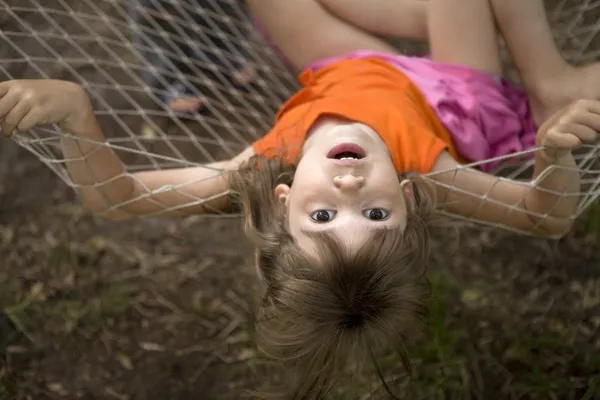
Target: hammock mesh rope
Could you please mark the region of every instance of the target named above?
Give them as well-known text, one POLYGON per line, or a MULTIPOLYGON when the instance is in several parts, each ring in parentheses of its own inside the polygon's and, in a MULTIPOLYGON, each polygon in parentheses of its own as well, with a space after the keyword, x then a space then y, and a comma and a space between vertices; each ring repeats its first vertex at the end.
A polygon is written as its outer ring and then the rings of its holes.
MULTIPOLYGON (((0 0, 0 76, 2 80, 44 78, 71 80, 81 85, 89 94, 107 139, 102 145, 111 147, 121 158, 127 175, 140 171, 202 165, 234 156, 269 130, 277 109, 298 87, 295 78, 259 35, 242 3, 235 0, 208 0, 200 2, 192 0, 53 0, 0 0), (173 89, 200 99, 203 106, 200 112, 177 114, 165 106, 165 101, 174 96, 173 89), (255 75, 250 83, 239 83, 238 72, 245 67, 253 68, 255 75)), ((575 63, 587 62, 599 59, 600 39, 600 0, 560 0, 548 3, 548 11, 557 43, 566 59, 575 63)), ((55 126, 44 126, 13 136, 16 142, 34 154, 70 186, 75 187, 67 173, 60 149, 60 130, 55 126)), ((584 211, 600 194, 600 170, 596 161, 598 148, 594 145, 585 145, 576 155, 583 182, 578 214, 584 211)), ((503 178, 515 179, 531 177, 531 150, 485 162, 501 162, 495 173, 503 178)), ((190 198, 190 203, 202 203, 208 199, 190 198)), ((162 190, 181 190, 180 186, 162 190)))

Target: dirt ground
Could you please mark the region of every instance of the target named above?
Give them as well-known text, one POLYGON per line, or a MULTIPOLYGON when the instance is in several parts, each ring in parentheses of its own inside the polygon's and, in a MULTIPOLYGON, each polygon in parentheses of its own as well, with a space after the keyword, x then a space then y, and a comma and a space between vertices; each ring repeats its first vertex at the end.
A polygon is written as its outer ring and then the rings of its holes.
MULTIPOLYGON (((0 140, 0 370, 0 399, 18 400, 32 399, 207 400, 245 399, 264 382, 277 378, 277 372, 259 358, 253 343, 252 314, 253 272, 239 220, 193 218, 183 221, 148 220, 114 223, 89 216, 76 202, 72 192, 44 163, 11 141, 0 140)), ((392 386, 406 399, 534 399, 587 400, 600 399, 600 247, 596 235, 585 227, 585 218, 573 234, 559 241, 537 240, 486 228, 472 227, 435 232, 430 271, 434 289, 428 333, 409 349, 417 372, 410 380, 399 373, 392 386)), ((339 397, 361 400, 364 388, 349 386, 340 390, 339 397)))

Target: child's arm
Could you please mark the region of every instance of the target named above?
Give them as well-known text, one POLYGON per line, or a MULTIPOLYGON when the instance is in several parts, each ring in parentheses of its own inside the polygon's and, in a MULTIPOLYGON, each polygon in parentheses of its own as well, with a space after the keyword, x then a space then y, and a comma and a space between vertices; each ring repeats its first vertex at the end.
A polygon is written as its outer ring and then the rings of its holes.
POLYGON ((226 170, 233 169, 253 155, 250 147, 233 159, 200 167, 141 172, 133 174, 127 174, 120 159, 105 143, 105 138, 94 115, 91 103, 82 88, 71 82, 51 80, 15 80, 0 83, 0 119, 4 133, 8 136, 15 130, 25 131, 44 124, 58 123, 64 132, 76 138, 61 135, 61 144, 69 175, 84 205, 91 211, 111 219, 128 219, 139 215, 156 214, 163 216, 175 216, 225 210, 227 206, 228 179, 226 170))
POLYGON ((541 236, 560 236, 565 234, 571 227, 578 202, 580 187, 580 176, 571 151, 583 143, 595 140, 600 128, 600 103, 595 101, 580 101, 551 117, 538 131, 537 142, 538 146, 544 146, 544 150, 536 152, 534 178, 530 183, 520 183, 502 179, 468 168, 462 168, 446 152, 437 160, 431 179, 437 182, 439 201, 449 212, 482 221, 498 223, 541 236))

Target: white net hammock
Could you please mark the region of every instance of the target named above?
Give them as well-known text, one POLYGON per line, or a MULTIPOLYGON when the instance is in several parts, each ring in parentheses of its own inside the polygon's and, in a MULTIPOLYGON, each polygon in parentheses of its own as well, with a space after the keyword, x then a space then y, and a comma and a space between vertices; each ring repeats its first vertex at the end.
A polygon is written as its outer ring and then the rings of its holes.
MULTIPOLYGON (((0 80, 43 78, 71 80, 83 86, 90 96, 110 147, 120 156, 128 174, 143 170, 154 170, 201 165, 234 156, 268 131, 278 108, 297 88, 296 79, 258 34, 240 0, 0 0, 0 80), (163 103, 175 85, 201 100, 204 107, 200 113, 175 114, 163 103), (236 84, 234 73, 246 64, 256 70, 256 77, 247 85, 236 84)), ((559 47, 568 60, 577 63, 598 59, 600 20, 600 0, 547 0, 549 14, 559 47)), ((67 173, 60 149, 60 130, 55 126, 46 126, 13 136, 16 142, 34 154, 70 186, 74 186, 67 173)), ((600 170, 596 164, 598 147, 590 144, 576 153, 576 160, 582 174, 582 191, 577 215, 581 214, 600 194, 600 170)), ((501 162, 494 174, 512 179, 530 178, 532 167, 531 150, 485 162, 501 162)), ((190 199, 190 203, 202 203, 206 199, 190 199)))

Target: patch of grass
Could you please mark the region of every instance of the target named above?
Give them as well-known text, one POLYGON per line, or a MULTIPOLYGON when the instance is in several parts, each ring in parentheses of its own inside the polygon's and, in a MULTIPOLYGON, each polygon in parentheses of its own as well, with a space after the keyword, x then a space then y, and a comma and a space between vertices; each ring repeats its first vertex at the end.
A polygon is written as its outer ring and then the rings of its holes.
POLYGON ((5 377, 0 378, 0 400, 11 400, 17 398, 18 391, 17 384, 5 376, 5 377))
POLYGON ((519 398, 525 398, 533 400, 562 399, 569 398, 568 394, 572 391, 572 386, 568 380, 562 377, 554 375, 534 367, 533 369, 523 374, 519 381, 510 386, 509 390, 512 396, 519 398))
POLYGON ((4 310, 7 307, 15 302, 15 300, 18 296, 15 283, 10 281, 9 279, 3 280, 0 274, 0 312, 4 310))
POLYGON ((522 335, 517 342, 513 343, 513 345, 507 348, 504 354, 504 359, 510 361, 517 361, 522 364, 528 369, 534 369, 540 365, 540 355, 551 353, 555 353, 559 354, 564 350, 565 336, 554 333, 546 333, 536 336, 528 336, 522 335))
MULTIPOLYGON (((581 400, 591 400, 600 398, 600 373, 598 373, 589 380, 589 386, 583 396, 581 400)), ((598 366, 600 366, 600 358, 597 358, 598 362, 598 366)), ((595 370, 600 371, 600 368, 595 370)))
POLYGON ((440 362, 454 359, 456 355, 461 332, 456 329, 449 326, 448 321, 447 297, 452 289, 450 281, 440 272, 433 271, 429 275, 432 287, 432 297, 429 303, 429 316, 426 343, 417 346, 411 349, 412 356, 422 363, 440 362))
POLYGON ((408 349, 414 366, 414 375, 407 382, 403 395, 412 398, 421 398, 425 399, 438 398, 465 398, 470 389, 470 373, 468 365, 468 360, 461 347, 464 331, 458 326, 454 326, 450 323, 448 306, 450 298, 457 290, 452 281, 442 271, 432 270, 429 274, 432 287, 432 295, 429 305, 430 314, 425 338, 408 349))
POLYGON ((533 399, 566 399, 570 398, 583 399, 591 399, 600 398, 600 374, 600 357, 594 354, 573 355, 572 341, 564 335, 548 332, 543 332, 533 336, 525 334, 520 338, 513 340, 512 345, 505 350, 504 361, 510 363, 507 367, 514 375, 514 380, 505 390, 510 397, 533 399), (514 361, 520 365, 513 365, 514 361))
POLYGON ((585 231, 588 236, 590 240, 596 240, 600 235, 600 201, 597 201, 590 205, 587 211, 583 217, 585 221, 585 231))
POLYGON ((96 295, 88 299, 79 299, 61 300, 52 305, 51 313, 63 319, 63 328, 64 332, 69 333, 78 326, 84 324, 89 327, 98 327, 112 319, 121 316, 127 310, 133 299, 139 292, 139 288, 135 285, 120 283, 109 286, 96 295))
POLYGON ((47 261, 49 269, 54 276, 64 276, 75 271, 81 276, 93 275, 96 271, 96 266, 102 257, 111 245, 110 241, 101 237, 93 237, 81 243, 74 242, 72 243, 58 242, 49 252, 47 261))
POLYGON ((44 331, 66 334, 81 326, 96 328, 123 314, 130 305, 132 300, 144 289, 133 281, 121 282, 104 282, 97 268, 97 264, 108 245, 92 239, 82 243, 56 243, 47 251, 47 274, 43 274, 36 282, 34 277, 29 278, 26 287, 21 288, 21 293, 12 292, 12 297, 4 311, 20 329, 26 331, 30 328, 39 328, 42 323, 44 331))
POLYGON ((9 315, 21 325, 28 326, 44 321, 46 331, 65 334, 70 333, 78 327, 97 328, 109 322, 111 318, 116 318, 124 314, 133 300, 140 292, 140 288, 134 284, 120 283, 114 283, 86 297, 80 297, 70 293, 64 293, 59 297, 47 299, 45 295, 40 295, 34 299, 29 299, 8 309, 9 315))

